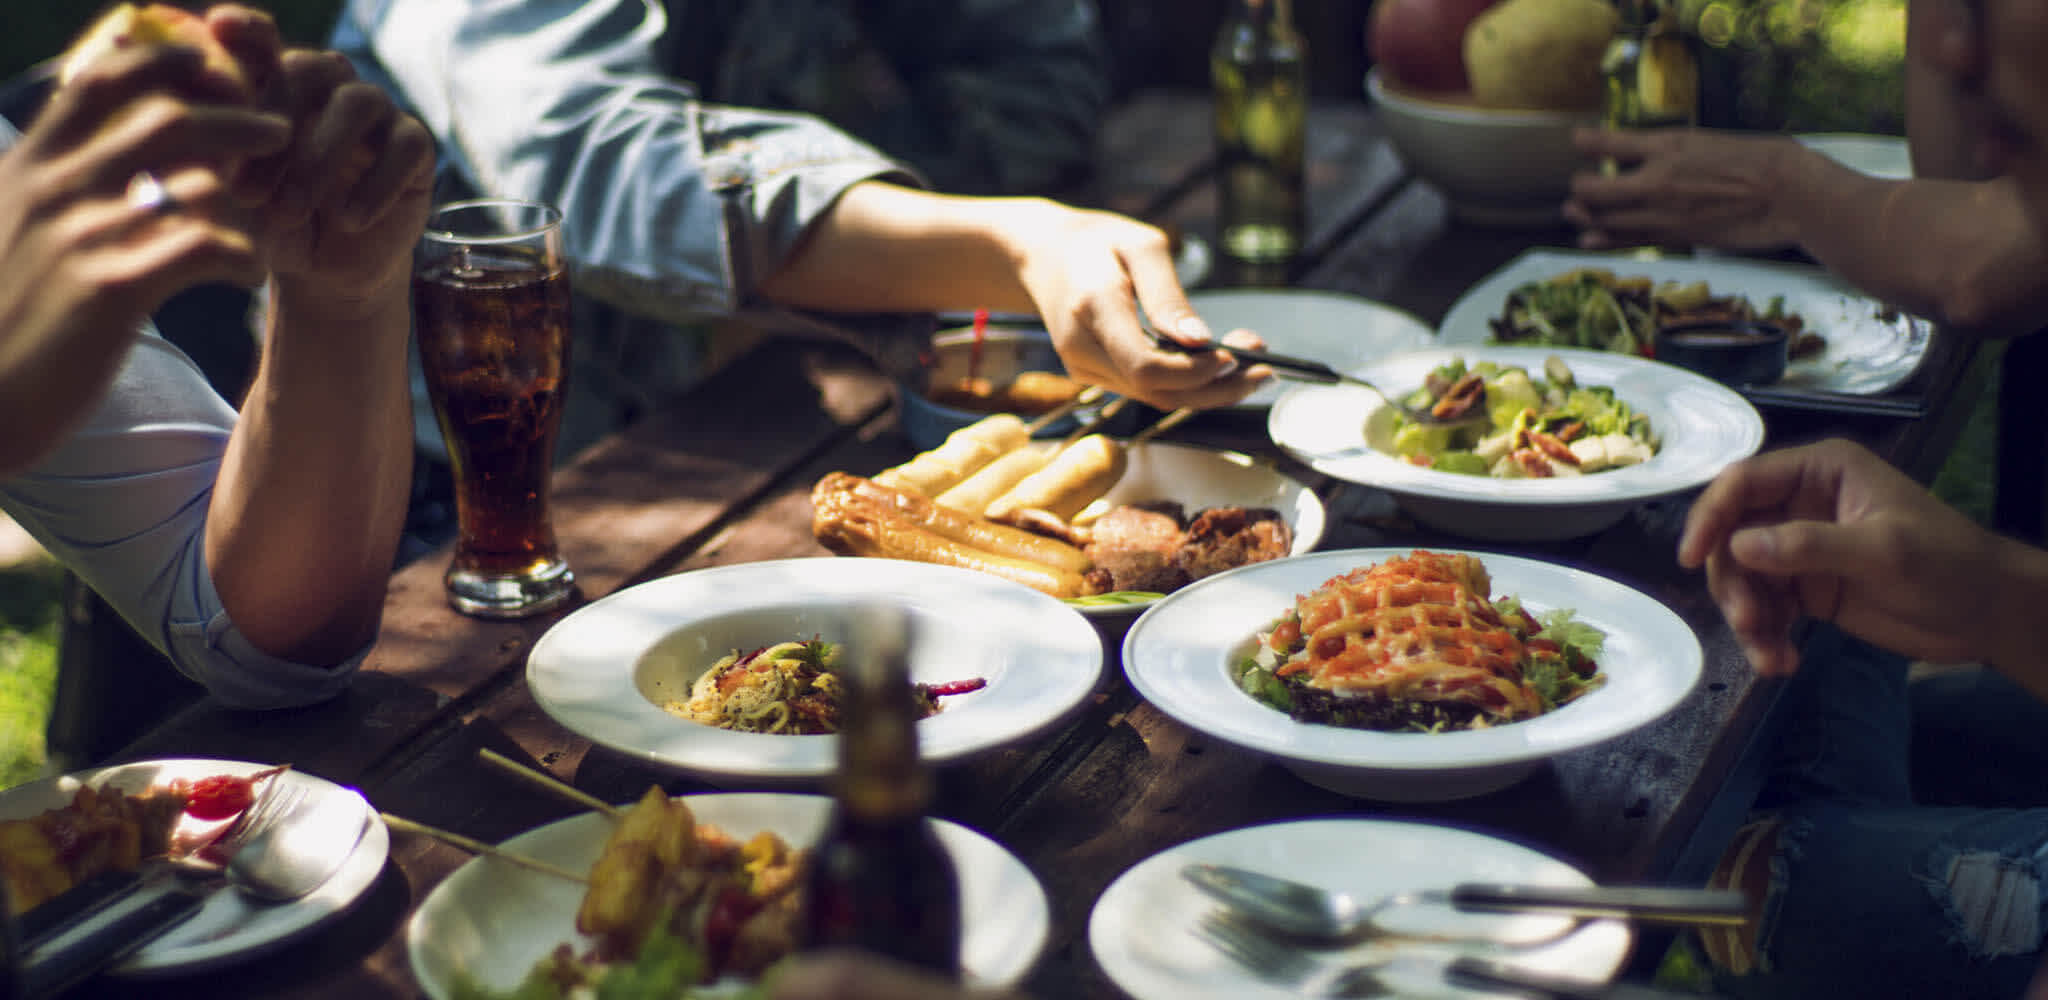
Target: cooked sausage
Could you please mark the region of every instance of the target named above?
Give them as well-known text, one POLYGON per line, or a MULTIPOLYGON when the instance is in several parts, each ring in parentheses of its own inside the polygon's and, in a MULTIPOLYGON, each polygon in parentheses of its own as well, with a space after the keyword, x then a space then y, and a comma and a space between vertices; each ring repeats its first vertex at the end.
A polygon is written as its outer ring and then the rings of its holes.
POLYGON ((1126 456, 1122 445, 1103 435, 1092 433, 1065 448, 1043 468, 1022 480, 1010 491, 989 505, 984 516, 1000 522, 1020 509, 1033 508, 1045 511, 1063 520, 1068 520, 1114 485, 1121 477, 1126 465, 1126 456))
POLYGON ((866 496, 851 490, 838 490, 814 496, 814 535, 826 548, 843 555, 889 557, 973 569, 1029 586, 1054 597, 1069 598, 1091 593, 1083 574, 1023 558, 986 551, 937 534, 911 521, 901 510, 873 496, 866 496))
POLYGON ((993 460, 1023 445, 1030 437, 1023 420, 1014 414, 995 414, 952 432, 938 448, 921 453, 906 463, 884 471, 875 477, 876 483, 928 497, 935 497, 993 460))
POLYGON ((894 511, 894 516, 934 535, 987 553, 1027 560, 1058 570, 1081 572, 1091 566, 1087 556, 1071 544, 947 508, 930 500, 853 475, 835 472, 822 478, 813 493, 814 508, 819 506, 824 495, 843 492, 894 511))
POLYGON ((1057 449, 1053 446, 1028 443, 1001 456, 935 498, 939 504, 976 516, 982 516, 990 505, 1028 476, 1042 468, 1052 459, 1057 449))

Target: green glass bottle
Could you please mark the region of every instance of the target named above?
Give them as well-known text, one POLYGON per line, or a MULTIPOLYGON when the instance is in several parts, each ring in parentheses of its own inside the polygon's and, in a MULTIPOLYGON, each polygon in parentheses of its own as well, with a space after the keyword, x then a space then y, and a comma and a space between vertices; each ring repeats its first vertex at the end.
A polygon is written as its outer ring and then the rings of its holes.
POLYGON ((1218 250, 1225 264, 1236 271, 1239 284, 1278 284, 1286 282, 1289 268, 1301 250, 1305 226, 1304 160, 1309 89, 1305 46, 1291 19, 1290 0, 1237 0, 1222 26, 1211 56, 1219 182, 1218 250))
POLYGON ((1679 29, 1674 12, 1659 0, 1617 0, 1619 19, 1617 32, 1604 54, 1601 67, 1604 80, 1604 121, 1609 128, 1645 128, 1687 126, 1697 124, 1699 73, 1696 57, 1686 34, 1679 29))

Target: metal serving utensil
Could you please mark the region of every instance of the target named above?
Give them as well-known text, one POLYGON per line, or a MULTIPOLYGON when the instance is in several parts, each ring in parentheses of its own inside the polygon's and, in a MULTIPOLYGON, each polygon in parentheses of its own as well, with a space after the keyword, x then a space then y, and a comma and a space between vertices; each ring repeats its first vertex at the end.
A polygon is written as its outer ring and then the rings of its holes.
POLYGON ((1188 347, 1146 324, 1145 331, 1163 350, 1189 354, 1210 350, 1221 350, 1246 363, 1268 365, 1280 377, 1319 384, 1347 384, 1361 386, 1380 396, 1386 403, 1414 423, 1433 426, 1460 426, 1483 423, 1489 419, 1483 384, 1479 387, 1471 405, 1457 416, 1439 417, 1428 409, 1411 407, 1368 380, 1343 372, 1317 361, 1255 349, 1236 347, 1216 340, 1199 347, 1188 347))

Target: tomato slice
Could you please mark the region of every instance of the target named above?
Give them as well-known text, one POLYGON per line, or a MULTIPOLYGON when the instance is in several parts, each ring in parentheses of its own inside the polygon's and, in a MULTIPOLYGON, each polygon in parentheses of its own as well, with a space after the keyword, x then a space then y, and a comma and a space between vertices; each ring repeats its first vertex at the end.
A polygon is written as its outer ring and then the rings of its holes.
POLYGON ((253 801, 253 781, 249 778, 230 775, 215 775, 195 781, 190 785, 185 812, 197 820, 214 821, 230 818, 248 807, 253 801))

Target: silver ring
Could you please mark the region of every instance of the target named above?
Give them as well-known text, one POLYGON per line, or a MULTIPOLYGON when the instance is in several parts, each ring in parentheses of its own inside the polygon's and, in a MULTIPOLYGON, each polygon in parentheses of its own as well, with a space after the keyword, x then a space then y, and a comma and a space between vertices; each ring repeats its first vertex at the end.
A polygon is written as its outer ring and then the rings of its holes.
POLYGON ((155 174, 147 170, 136 173, 131 179, 125 196, 129 204, 145 212, 157 214, 168 214, 176 211, 182 206, 155 174))

